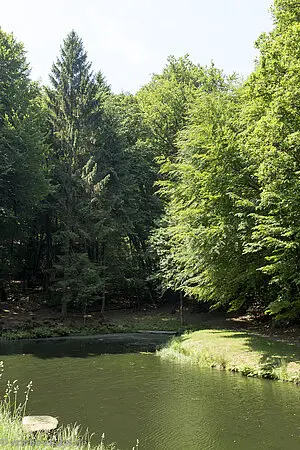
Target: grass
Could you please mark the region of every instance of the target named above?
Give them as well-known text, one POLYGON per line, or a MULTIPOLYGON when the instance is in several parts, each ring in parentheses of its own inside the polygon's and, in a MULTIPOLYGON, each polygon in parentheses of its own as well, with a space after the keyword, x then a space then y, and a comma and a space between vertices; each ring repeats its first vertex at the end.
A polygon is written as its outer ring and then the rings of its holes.
POLYGON ((196 364, 203 367, 213 367, 234 372, 238 372, 249 377, 258 377, 300 383, 300 347, 295 344, 274 340, 246 332, 211 329, 193 332, 174 339, 164 348, 159 353, 161 357, 175 361, 196 364))
POLYGON ((0 447, 4 450, 14 450, 18 449, 27 450, 37 449, 42 450, 48 450, 52 448, 59 448, 67 450, 109 450, 117 449, 112 445, 106 446, 103 441, 99 446, 93 446, 90 444, 88 434, 82 435, 78 426, 68 426, 64 428, 60 428, 50 436, 47 432, 40 432, 33 435, 23 430, 20 417, 13 416, 2 407, 0 407, 0 447))

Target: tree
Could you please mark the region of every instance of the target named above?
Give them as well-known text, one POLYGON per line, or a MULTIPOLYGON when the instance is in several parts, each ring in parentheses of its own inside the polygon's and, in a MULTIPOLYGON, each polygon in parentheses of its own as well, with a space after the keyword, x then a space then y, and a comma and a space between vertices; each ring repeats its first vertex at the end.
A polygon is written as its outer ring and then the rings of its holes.
POLYGON ((64 41, 60 56, 53 65, 50 77, 51 88, 46 88, 46 102, 48 114, 48 121, 50 129, 48 163, 50 169, 54 194, 51 199, 48 212, 51 216, 51 222, 56 224, 53 236, 55 243, 55 253, 54 260, 59 259, 60 276, 65 280, 59 284, 63 286, 62 304, 62 312, 65 317, 67 310, 67 304, 72 296, 71 287, 68 274, 72 272, 71 268, 76 262, 77 257, 87 252, 88 244, 81 213, 85 203, 89 201, 89 194, 83 175, 84 170, 93 153, 96 139, 95 130, 101 114, 97 102, 98 87, 81 40, 73 30, 64 41))
POLYGON ((202 90, 207 92, 224 87, 224 80, 221 72, 212 65, 206 68, 193 64, 187 55, 177 59, 172 56, 168 58, 168 63, 161 74, 153 75, 152 80, 138 92, 137 97, 140 107, 144 114, 144 120, 149 129, 152 142, 156 145, 157 151, 157 156, 172 157, 177 151, 176 141, 178 132, 187 124, 189 106, 193 101, 197 92, 202 90))
POLYGON ((247 163, 242 157, 236 144, 238 125, 237 119, 240 107, 237 94, 231 85, 228 85, 228 92, 200 92, 191 106, 189 123, 179 135, 178 146, 178 156, 174 162, 167 161, 161 168, 162 175, 168 174, 160 183, 160 194, 165 199, 166 213, 160 229, 154 234, 153 241, 159 248, 160 264, 159 276, 165 287, 181 291, 201 301, 209 301, 213 306, 228 305, 235 308, 258 298, 262 275, 257 273, 255 261, 248 254, 244 254, 244 244, 251 230, 249 215, 253 210, 251 200, 257 193, 258 187, 248 174, 247 163))
POLYGON ((123 95, 116 96, 109 96, 104 105, 103 119, 97 135, 96 151, 94 155, 94 160, 96 167, 92 184, 94 186, 92 199, 93 217, 91 234, 97 244, 94 258, 98 261, 105 272, 104 276, 106 287, 106 291, 110 297, 114 295, 143 299, 151 296, 151 289, 147 279, 152 269, 147 242, 153 221, 159 210, 159 201, 154 196, 153 181, 156 175, 156 171, 152 156, 153 151, 149 143, 144 140, 145 134, 142 116, 136 100, 132 95, 123 95))
POLYGON ((246 247, 246 252, 263 255, 264 261, 258 270, 265 274, 273 289, 273 294, 267 311, 281 318, 298 318, 300 312, 299 279, 299 200, 299 161, 299 125, 299 83, 300 55, 299 51, 300 15, 300 6, 297 0, 275 0, 273 11, 275 26, 271 33, 262 35, 257 43, 260 53, 260 58, 256 69, 246 84, 244 94, 244 110, 241 118, 245 127, 242 143, 244 151, 248 158, 259 184, 260 194, 257 200, 254 215, 255 223, 251 239, 246 247))
MULTIPOLYGON (((159 269, 156 278, 162 281, 164 288, 179 290, 205 300, 212 299, 213 295, 207 293, 213 284, 207 281, 212 275, 212 268, 209 275, 207 265, 212 263, 205 254, 212 236, 208 237, 208 226, 201 225, 201 221, 207 222, 207 215, 211 214, 210 208, 216 208, 208 198, 217 195, 210 192, 215 170, 221 171, 218 165, 226 152, 228 136, 222 141, 222 126, 227 127, 228 135, 230 130, 232 142, 233 132, 230 127, 228 118, 234 110, 234 101, 229 94, 234 87, 234 77, 226 77, 212 65, 208 68, 196 66, 186 57, 177 60, 171 56, 168 66, 164 69, 163 74, 154 76, 152 80, 138 95, 141 106, 145 116, 145 121, 151 130, 149 134, 150 140, 156 148, 156 154, 160 163, 159 186, 159 193, 164 202, 165 211, 158 228, 153 232, 152 244, 157 254, 159 269), (214 143, 219 140, 219 145, 214 150, 214 143), (204 259, 199 256, 199 252, 204 255, 204 259), (201 185, 206 179, 206 184, 201 185)), ((224 189, 224 181, 226 177, 230 178, 231 173, 224 175, 220 190, 224 189)), ((214 244, 217 249, 219 236, 215 233, 214 244)), ((229 206, 224 192, 223 201, 229 206)), ((214 191, 219 188, 214 184, 214 191)), ((222 182, 220 174, 218 182, 222 182)), ((211 223, 210 234, 213 226, 211 223)))
POLYGON ((0 29, 0 88, 1 92, 0 109, 0 251, 1 263, 0 267, 1 277, 14 275, 22 269, 25 251, 35 207, 47 192, 47 185, 42 167, 44 143, 39 112, 40 102, 40 95, 38 86, 29 80, 29 67, 26 61, 23 45, 17 42, 13 35, 6 33, 0 29))
POLYGON ((64 42, 59 59, 53 67, 51 77, 52 87, 46 90, 46 101, 50 127, 48 161, 54 190, 48 200, 49 207, 46 213, 52 217, 47 222, 52 228, 53 251, 52 266, 56 270, 57 286, 62 293, 62 309, 65 316, 67 304, 86 298, 86 290, 84 271, 94 275, 88 279, 95 279, 95 287, 90 287, 95 303, 101 298, 102 313, 105 307, 107 296, 120 295, 143 296, 139 291, 149 291, 143 287, 149 274, 146 243, 152 223, 152 206, 156 209, 157 199, 153 199, 153 166, 150 146, 144 141, 145 135, 142 115, 135 99, 131 96, 113 96, 101 73, 93 76, 81 41, 73 31, 64 42), (79 272, 83 264, 87 268, 79 272), (79 278, 82 283, 80 292, 79 278))
POLYGON ((149 236, 155 222, 160 215, 162 210, 160 201, 155 194, 156 190, 154 183, 157 178, 158 165, 154 160, 156 152, 155 146, 148 138, 149 129, 145 125, 143 113, 136 97, 129 95, 121 95, 114 98, 114 110, 113 115, 119 119, 118 132, 121 140, 123 151, 123 156, 120 174, 120 180, 122 188, 123 221, 125 234, 125 239, 127 243, 126 274, 127 284, 131 292, 135 297, 153 300, 154 292, 150 279, 154 269, 154 262, 149 247, 149 236))

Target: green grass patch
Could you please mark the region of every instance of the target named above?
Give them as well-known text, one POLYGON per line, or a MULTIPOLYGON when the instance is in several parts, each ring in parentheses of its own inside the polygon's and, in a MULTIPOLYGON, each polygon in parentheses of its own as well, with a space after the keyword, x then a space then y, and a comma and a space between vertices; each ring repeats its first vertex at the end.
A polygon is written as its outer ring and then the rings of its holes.
POLYGON ((220 369, 238 372, 247 376, 258 377, 300 383, 300 347, 295 344, 277 341, 253 334, 245 332, 211 329, 193 332, 174 339, 164 348, 158 353, 161 357, 180 362, 185 362, 207 367, 215 367, 220 369))

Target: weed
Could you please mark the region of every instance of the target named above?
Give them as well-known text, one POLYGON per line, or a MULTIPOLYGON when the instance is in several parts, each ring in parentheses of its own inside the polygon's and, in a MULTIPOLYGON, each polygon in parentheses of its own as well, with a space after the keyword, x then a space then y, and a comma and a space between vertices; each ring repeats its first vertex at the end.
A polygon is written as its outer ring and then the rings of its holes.
MULTIPOLYGON (((0 402, 0 447, 4 450, 17 450, 15 449, 30 450, 35 449, 44 450, 52 448, 62 448, 65 450, 117 450, 113 444, 107 445, 104 442, 104 433, 99 446, 92 446, 90 441, 91 437, 88 432, 82 433, 79 425, 69 425, 65 427, 61 427, 50 434, 46 432, 28 433, 22 426, 22 419, 26 413, 30 393, 32 390, 32 382, 29 382, 25 390, 25 396, 23 402, 18 403, 19 387, 16 380, 12 381, 8 381, 6 387, 4 395, 0 402)), ((0 379, 2 378, 3 372, 3 362, 0 362, 0 379)), ((138 445, 134 449, 138 449, 138 445)))

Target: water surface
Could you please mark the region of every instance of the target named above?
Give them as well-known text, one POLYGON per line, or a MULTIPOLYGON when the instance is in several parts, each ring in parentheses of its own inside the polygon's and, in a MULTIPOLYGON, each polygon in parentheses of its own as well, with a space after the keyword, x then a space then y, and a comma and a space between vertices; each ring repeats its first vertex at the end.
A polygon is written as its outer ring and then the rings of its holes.
POLYGON ((104 431, 107 442, 115 441, 121 450, 130 450, 139 437, 141 450, 214 450, 249 449, 292 450, 300 448, 300 389, 291 384, 254 379, 219 371, 179 365, 164 361, 153 354, 138 353, 153 349, 160 343, 166 340, 168 336, 148 335, 122 335, 88 339, 43 340, 0 343, 1 358, 5 364, 4 384, 7 378, 19 380, 21 395, 28 381, 33 380, 34 390, 31 394, 28 412, 32 414, 49 414, 59 418, 60 423, 78 422, 96 434, 93 442, 98 442, 104 431))

